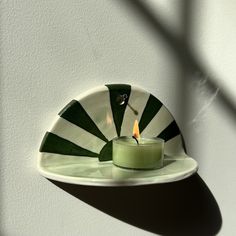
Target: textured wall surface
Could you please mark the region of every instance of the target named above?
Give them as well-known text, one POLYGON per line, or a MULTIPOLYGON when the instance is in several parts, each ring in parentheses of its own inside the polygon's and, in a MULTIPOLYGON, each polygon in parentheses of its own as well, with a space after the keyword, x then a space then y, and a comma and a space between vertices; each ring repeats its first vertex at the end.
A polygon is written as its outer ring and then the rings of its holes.
MULTIPOLYGON (((12 0, 2 0, 1 5, 0 35, 1 45, 0 77, 1 115, 1 130, 0 137, 1 159, 0 186, 1 190, 0 205, 0 234, 4 236, 77 235, 85 236, 90 235, 155 235, 150 232, 138 228, 118 220, 92 207, 63 191, 38 174, 36 167, 39 146, 45 132, 51 125, 56 115, 64 105, 74 97, 92 87, 108 83, 128 83, 138 85, 149 91, 162 100, 174 115, 184 134, 189 155, 193 156, 199 163, 199 174, 208 186, 217 201, 221 211, 223 222, 219 235, 235 235, 236 227, 234 220, 236 203, 236 174, 235 170, 236 118, 220 102, 218 95, 219 89, 209 92, 204 85, 210 77, 214 77, 235 102, 236 53, 235 42, 236 32, 235 23, 236 3, 232 1, 198 1, 192 13, 190 44, 202 62, 209 70, 209 74, 199 75, 198 71, 190 75, 184 86, 182 77, 183 71, 167 42, 133 11, 124 1, 94 0, 85 1, 79 0, 20 1, 12 0), (183 100, 189 101, 182 113, 183 100), (200 77, 195 81, 190 77, 200 77), (184 93, 185 99, 180 99, 184 93)), ((164 25, 177 34, 184 35, 185 28, 181 14, 181 2, 157 0, 159 1, 145 1, 164 21, 164 25)))

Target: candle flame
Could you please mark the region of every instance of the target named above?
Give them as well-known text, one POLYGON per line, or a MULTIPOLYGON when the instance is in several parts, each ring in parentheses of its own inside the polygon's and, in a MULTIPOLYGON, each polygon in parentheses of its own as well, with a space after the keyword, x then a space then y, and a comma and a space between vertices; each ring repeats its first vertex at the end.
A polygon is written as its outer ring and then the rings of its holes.
POLYGON ((136 139, 140 138, 140 134, 139 129, 138 122, 139 121, 135 120, 133 128, 133 135, 136 139))

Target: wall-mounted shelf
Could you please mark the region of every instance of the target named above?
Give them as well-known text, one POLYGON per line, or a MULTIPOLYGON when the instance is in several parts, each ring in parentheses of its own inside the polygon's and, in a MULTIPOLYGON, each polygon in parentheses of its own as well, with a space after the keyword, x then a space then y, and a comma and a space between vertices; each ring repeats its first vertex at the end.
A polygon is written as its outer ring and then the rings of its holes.
POLYGON ((146 91, 135 86, 120 84, 112 84, 93 89, 73 100, 69 104, 63 108, 51 130, 46 133, 40 148, 40 154, 38 158, 38 169, 41 174, 47 178, 68 183, 88 185, 110 186, 139 185, 171 182, 186 178, 196 172, 198 167, 197 162, 192 158, 187 156, 184 149, 183 137, 173 117, 164 105, 155 97, 146 91), (159 137, 165 140, 165 152, 164 165, 162 168, 153 170, 133 170, 120 168, 113 165, 111 159, 111 152, 110 148, 111 140, 118 136, 131 136, 133 120, 138 118, 141 135, 144 137, 159 137))

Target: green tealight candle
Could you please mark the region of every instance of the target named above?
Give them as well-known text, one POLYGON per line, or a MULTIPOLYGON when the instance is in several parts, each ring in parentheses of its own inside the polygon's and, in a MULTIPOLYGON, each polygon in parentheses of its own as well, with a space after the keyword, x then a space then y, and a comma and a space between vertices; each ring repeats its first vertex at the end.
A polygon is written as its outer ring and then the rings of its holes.
POLYGON ((151 169, 160 168, 163 166, 164 148, 164 140, 159 138, 139 138, 137 143, 136 138, 128 137, 120 137, 113 140, 113 163, 118 166, 121 167, 135 169, 151 169))

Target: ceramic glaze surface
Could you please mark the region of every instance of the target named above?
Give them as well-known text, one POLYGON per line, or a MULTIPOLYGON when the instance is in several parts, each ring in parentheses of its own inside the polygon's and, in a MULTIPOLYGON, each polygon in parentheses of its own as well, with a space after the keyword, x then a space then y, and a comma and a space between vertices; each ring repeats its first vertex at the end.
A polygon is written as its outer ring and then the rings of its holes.
POLYGON ((185 154, 182 135, 173 117, 167 109, 156 97, 142 89, 137 87, 125 84, 112 84, 93 89, 73 100, 59 112, 57 120, 51 130, 46 133, 41 145, 38 165, 40 173, 47 178, 65 182, 92 185, 137 185, 144 184, 168 182, 182 179, 197 171, 197 163, 185 154), (147 138, 156 137, 164 139, 165 143, 165 150, 164 167, 158 170, 144 171, 124 170, 113 165, 111 161, 112 159, 112 140, 117 137, 124 136, 132 136, 132 130, 135 119, 139 120, 139 125, 141 136, 147 138))

